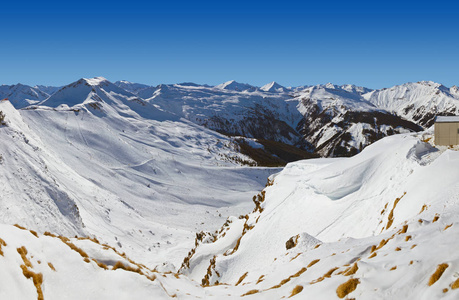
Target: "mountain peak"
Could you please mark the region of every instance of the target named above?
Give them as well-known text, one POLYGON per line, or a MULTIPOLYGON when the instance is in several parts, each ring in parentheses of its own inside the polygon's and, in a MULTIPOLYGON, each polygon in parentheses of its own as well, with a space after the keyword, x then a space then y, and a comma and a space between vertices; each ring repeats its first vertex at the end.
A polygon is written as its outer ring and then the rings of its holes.
POLYGON ((260 88, 260 90, 262 90, 266 92, 283 92, 285 91, 285 87, 281 86, 281 85, 274 81, 271 81, 273 82, 267 84, 260 88))
POLYGON ((215 88, 227 90, 238 91, 253 91, 257 88, 249 84, 236 82, 235 80, 231 80, 229 81, 228 81, 219 85, 215 86, 215 88))
POLYGON ((91 78, 83 78, 79 80, 87 83, 88 85, 93 86, 97 86, 103 83, 109 83, 109 82, 106 78, 102 77, 95 77, 91 78))

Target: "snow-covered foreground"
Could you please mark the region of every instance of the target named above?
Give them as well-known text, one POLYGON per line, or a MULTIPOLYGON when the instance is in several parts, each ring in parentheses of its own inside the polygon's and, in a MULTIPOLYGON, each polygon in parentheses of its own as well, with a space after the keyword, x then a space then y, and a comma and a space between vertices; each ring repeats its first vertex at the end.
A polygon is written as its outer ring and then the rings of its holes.
POLYGON ((179 273, 158 272, 147 265, 135 262, 121 252, 96 240, 58 237, 48 234, 38 234, 9 225, 1 225, 0 281, 5 288, 0 289, 2 298, 32 298, 41 291, 46 299, 74 298, 97 299, 169 298, 190 299, 198 298, 213 299, 232 298, 244 295, 254 299, 278 299, 296 294, 296 298, 335 299, 346 297, 360 299, 458 299, 459 255, 457 248, 459 201, 459 152, 443 148, 438 149, 423 141, 429 134, 422 135, 399 135, 386 138, 365 149, 361 154, 346 159, 320 159, 291 163, 280 173, 271 177, 270 183, 259 195, 255 211, 245 216, 230 218, 217 234, 199 236, 197 246, 186 260, 179 273))

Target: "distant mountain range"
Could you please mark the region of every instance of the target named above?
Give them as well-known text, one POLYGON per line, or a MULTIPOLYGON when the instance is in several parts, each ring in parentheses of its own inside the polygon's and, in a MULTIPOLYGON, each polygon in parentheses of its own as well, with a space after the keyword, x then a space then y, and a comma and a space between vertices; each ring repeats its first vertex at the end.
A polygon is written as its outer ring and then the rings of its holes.
POLYGON ((171 114, 227 135, 266 140, 287 144, 321 156, 349 156, 359 152, 368 145, 385 136, 403 132, 419 131, 432 125, 435 115, 455 115, 459 108, 459 92, 456 86, 449 88, 435 82, 421 82, 404 84, 387 89, 375 90, 353 85, 337 85, 329 84, 291 88, 284 87, 275 82, 269 83, 260 88, 246 83, 239 83, 233 80, 214 86, 186 83, 153 86, 125 81, 110 82, 103 78, 82 79, 65 87, 38 86, 32 87, 20 84, 8 86, 4 85, 0 86, 0 97, 9 99, 16 108, 29 108, 33 105, 79 109, 83 106, 102 107, 106 100, 100 91, 101 87, 109 94, 117 95, 125 99, 125 104, 131 107, 134 99, 139 108, 134 111, 140 115, 154 114, 158 111, 171 114))

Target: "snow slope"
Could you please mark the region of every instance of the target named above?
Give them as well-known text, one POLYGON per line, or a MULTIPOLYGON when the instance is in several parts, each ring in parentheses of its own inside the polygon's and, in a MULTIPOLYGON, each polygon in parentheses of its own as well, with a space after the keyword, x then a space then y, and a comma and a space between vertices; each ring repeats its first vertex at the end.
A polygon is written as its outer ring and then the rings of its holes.
POLYGON ((0 102, 0 110, 5 113, 8 126, 0 128, 2 165, 0 175, 4 184, 0 187, 1 207, 0 219, 2 223, 12 224, 17 223, 40 232, 48 231, 69 236, 92 235, 117 247, 140 261, 154 265, 166 263, 173 270, 192 245, 195 232, 208 227, 216 228, 228 215, 244 211, 250 203, 250 197, 262 186, 273 169, 239 167, 239 162, 250 159, 236 152, 236 146, 226 137, 140 102, 125 91, 99 80, 82 80, 56 93, 41 105, 18 111, 8 102, 0 102), (67 98, 69 89, 73 89, 74 98, 67 98), (234 188, 228 189, 228 182, 234 183, 234 188))
POLYGON ((258 203, 254 212, 239 218, 233 218, 210 238, 204 238, 193 251, 181 272, 212 287, 215 283, 234 285, 233 291, 250 292, 253 299, 277 299, 289 296, 295 288, 301 292, 299 298, 337 299, 345 297, 341 284, 348 283, 349 298, 362 299, 434 299, 438 298, 458 299, 457 287, 459 260, 454 237, 458 234, 459 184, 459 152, 433 146, 421 141, 430 135, 405 134, 385 138, 368 147, 361 153, 351 158, 309 160, 289 164, 282 172, 272 177, 272 181, 256 199, 258 203), (438 270, 447 267, 443 275, 438 270))

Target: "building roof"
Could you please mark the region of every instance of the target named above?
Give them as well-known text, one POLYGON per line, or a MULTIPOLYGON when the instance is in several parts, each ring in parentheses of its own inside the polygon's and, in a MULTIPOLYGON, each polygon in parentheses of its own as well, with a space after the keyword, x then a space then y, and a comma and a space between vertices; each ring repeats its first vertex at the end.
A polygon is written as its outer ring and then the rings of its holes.
POLYGON ((438 123, 453 123, 458 122, 459 124, 459 116, 437 116, 435 122, 438 123))

